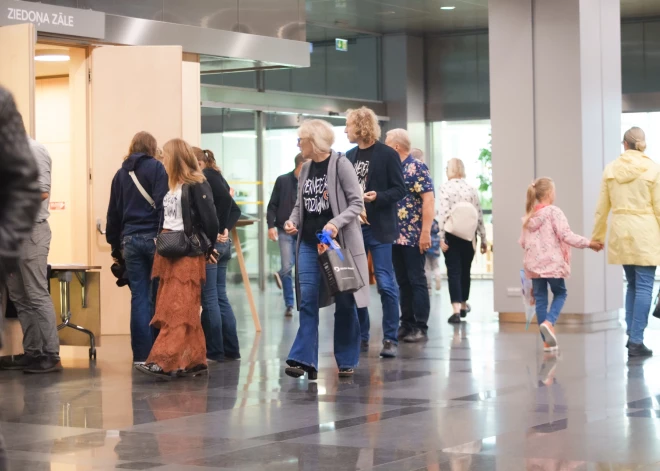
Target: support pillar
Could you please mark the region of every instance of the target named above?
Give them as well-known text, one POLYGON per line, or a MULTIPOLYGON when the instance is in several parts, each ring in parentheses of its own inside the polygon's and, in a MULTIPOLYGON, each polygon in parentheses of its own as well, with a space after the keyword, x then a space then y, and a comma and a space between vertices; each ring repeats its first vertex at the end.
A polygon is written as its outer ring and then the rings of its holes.
MULTIPOLYGON (((549 176, 555 181, 557 193, 556 203, 565 213, 574 232, 590 237, 603 168, 621 154, 621 76, 620 13, 619 0, 489 0, 490 84, 493 164, 494 278, 495 310, 500 313, 500 321, 521 321, 522 304, 519 292, 523 252, 518 244, 527 188, 534 178, 549 176)), ((568 282, 569 296, 564 309, 563 320, 585 323, 615 320, 622 305, 622 268, 607 266, 605 251, 598 254, 573 249, 572 276, 568 282)))
POLYGON ((390 120, 384 127, 384 131, 396 128, 403 128, 409 131, 413 147, 419 148, 427 154, 427 137, 425 119, 424 46, 423 38, 404 35, 389 35, 382 38, 383 55, 383 98, 387 105, 387 112, 390 120))

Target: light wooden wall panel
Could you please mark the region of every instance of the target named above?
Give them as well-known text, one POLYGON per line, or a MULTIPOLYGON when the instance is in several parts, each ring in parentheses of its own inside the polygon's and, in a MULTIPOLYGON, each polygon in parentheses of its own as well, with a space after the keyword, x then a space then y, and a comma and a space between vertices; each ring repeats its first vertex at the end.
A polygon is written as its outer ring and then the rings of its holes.
POLYGON ((26 129, 31 136, 35 136, 35 123, 34 119, 35 109, 35 74, 34 61, 36 37, 36 32, 32 24, 0 27, 0 84, 11 91, 17 104, 19 112, 22 114, 26 129))

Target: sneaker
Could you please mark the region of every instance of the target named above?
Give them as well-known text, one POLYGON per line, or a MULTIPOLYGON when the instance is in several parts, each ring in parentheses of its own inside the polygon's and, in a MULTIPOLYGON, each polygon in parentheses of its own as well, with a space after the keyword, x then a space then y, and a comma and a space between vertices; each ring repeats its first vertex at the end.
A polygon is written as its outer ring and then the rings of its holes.
POLYGON ((236 355, 225 355, 224 358, 225 361, 239 361, 241 358, 240 354, 236 355))
POLYGON ((397 356, 397 349, 398 351, 397 345, 395 345, 392 341, 388 340, 384 340, 383 343, 383 347, 380 353, 380 356, 384 358, 393 358, 397 356))
POLYGON ((411 333, 411 331, 409 328, 402 326, 400 326, 397 333, 397 339, 399 340, 403 340, 405 337, 411 333))
POLYGON ((162 368, 158 365, 154 363, 151 363, 143 365, 136 365, 135 368, 138 371, 147 375, 166 381, 170 381, 176 377, 176 373, 168 373, 164 372, 162 368))
POLYGON ((286 308, 284 315, 286 317, 293 317, 293 307, 290 306, 286 308))
POLYGON ((448 323, 453 324, 460 324, 461 322, 461 318, 460 314, 456 313, 457 314, 453 314, 448 320, 448 323))
POLYGON ((653 351, 645 346, 643 343, 637 344, 630 342, 628 350, 628 357, 650 357, 653 355, 653 351))
POLYGON ((546 343, 552 347, 557 347, 557 339, 554 330, 554 328, 550 322, 544 321, 539 327, 542 334, 544 338, 546 343))
POLYGON ((207 365, 198 365, 193 367, 179 372, 178 376, 185 377, 208 376, 209 373, 207 365))
POLYGON ((350 368, 340 368, 339 371, 338 376, 342 378, 348 377, 352 377, 354 374, 354 369, 350 368))
POLYGON ((415 329, 415 330, 407 335, 403 338, 403 341, 407 343, 415 343, 423 341, 428 340, 428 338, 427 334, 423 332, 419 329, 415 329))
POLYGON ((144 361, 133 361, 133 365, 134 367, 138 365, 144 365, 147 363, 144 361))
POLYGON ((0 370, 24 370, 37 361, 38 359, 37 357, 30 355, 22 354, 17 355, 9 355, 0 357, 0 370))
POLYGON ((280 273, 275 272, 273 275, 277 286, 281 291, 283 288, 283 286, 281 278, 279 274, 280 273))
POLYGON ((556 352, 558 349, 558 345, 552 346, 544 341, 544 352, 556 352))
POLYGON ((28 367, 24 369, 24 373, 33 374, 42 374, 62 371, 63 369, 61 362, 59 358, 46 356, 41 356, 28 367))
POLYGON ((363 353, 367 353, 369 350, 369 342, 364 340, 362 340, 360 346, 360 351, 363 353))

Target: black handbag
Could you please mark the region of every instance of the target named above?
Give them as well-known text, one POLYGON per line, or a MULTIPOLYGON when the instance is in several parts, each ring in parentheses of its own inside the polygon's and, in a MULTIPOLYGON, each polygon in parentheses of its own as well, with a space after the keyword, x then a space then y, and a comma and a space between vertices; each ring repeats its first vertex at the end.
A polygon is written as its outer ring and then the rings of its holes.
POLYGON ((189 239, 186 235, 184 231, 171 231, 165 232, 161 231, 158 235, 156 241, 156 250, 158 254, 166 258, 180 258, 186 256, 188 256, 191 251, 191 244, 189 239))
POLYGON ((211 245, 206 236, 194 222, 196 213, 193 200, 190 196, 190 185, 184 184, 182 188, 181 204, 182 208, 184 227, 184 231, 171 231, 165 232, 161 230, 157 237, 156 244, 157 253, 162 256, 168 258, 179 258, 187 256, 193 257, 207 254, 211 245))

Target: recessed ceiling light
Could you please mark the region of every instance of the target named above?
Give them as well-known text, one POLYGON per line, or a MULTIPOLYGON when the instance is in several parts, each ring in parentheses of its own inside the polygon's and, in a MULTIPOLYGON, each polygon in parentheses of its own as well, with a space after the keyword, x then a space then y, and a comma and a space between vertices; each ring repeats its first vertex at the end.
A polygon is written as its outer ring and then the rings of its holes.
POLYGON ((453 6, 445 6, 441 7, 441 10, 453 10, 457 7, 453 6))
POLYGON ((41 50, 36 52, 35 57, 35 61, 46 62, 65 62, 70 60, 70 57, 67 51, 63 50, 41 50))

